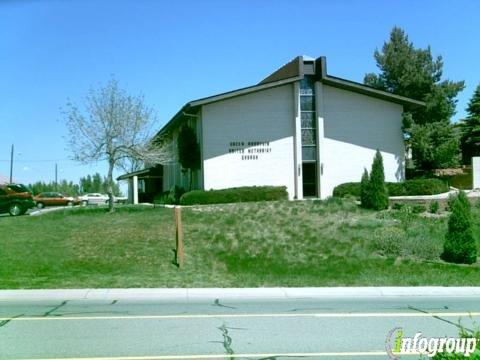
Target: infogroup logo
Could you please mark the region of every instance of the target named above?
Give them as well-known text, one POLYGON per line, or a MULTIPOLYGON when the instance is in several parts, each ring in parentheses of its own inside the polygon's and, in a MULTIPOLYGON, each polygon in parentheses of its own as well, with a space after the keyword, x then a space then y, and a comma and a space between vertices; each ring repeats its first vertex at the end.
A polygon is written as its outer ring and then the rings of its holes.
POLYGON ((387 353, 391 359, 400 359, 400 355, 425 355, 428 357, 432 357, 439 353, 452 353, 461 354, 468 358, 475 350, 477 345, 477 339, 473 337, 462 338, 448 337, 430 337, 430 338, 423 336, 421 332, 417 332, 413 337, 405 337, 404 331, 402 327, 397 327, 389 331, 386 340, 386 349, 387 353))

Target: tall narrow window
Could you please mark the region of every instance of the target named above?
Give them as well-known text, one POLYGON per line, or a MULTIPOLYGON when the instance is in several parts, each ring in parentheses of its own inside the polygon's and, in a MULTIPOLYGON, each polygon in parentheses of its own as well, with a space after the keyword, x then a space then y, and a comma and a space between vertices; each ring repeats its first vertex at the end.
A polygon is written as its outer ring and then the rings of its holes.
POLYGON ((303 192, 304 196, 317 196, 316 176, 317 170, 317 151, 315 101, 315 83, 313 78, 309 76, 305 76, 300 82, 300 104, 301 126, 302 161, 303 175, 303 192))

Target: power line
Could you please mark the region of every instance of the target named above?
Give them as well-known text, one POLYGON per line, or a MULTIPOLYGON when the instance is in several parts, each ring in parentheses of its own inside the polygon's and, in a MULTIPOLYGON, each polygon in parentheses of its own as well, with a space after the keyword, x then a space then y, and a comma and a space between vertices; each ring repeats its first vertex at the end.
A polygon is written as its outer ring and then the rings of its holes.
MULTIPOLYGON (((15 159, 15 162, 37 162, 76 162, 76 160, 68 159, 45 159, 29 160, 21 159, 23 160, 17 159, 15 159)), ((11 160, 0 159, 0 162, 10 162, 11 160)))

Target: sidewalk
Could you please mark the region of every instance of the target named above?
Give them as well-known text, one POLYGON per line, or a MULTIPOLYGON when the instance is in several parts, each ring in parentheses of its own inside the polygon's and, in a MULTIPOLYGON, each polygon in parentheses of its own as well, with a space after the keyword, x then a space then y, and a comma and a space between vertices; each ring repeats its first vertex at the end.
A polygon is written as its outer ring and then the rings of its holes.
POLYGON ((248 300, 263 299, 282 300, 330 298, 407 297, 480 297, 480 287, 326 287, 322 288, 160 288, 106 289, 56 289, 14 290, 0 290, 0 301, 26 301, 49 300, 144 300, 213 301, 217 299, 225 299, 248 300))

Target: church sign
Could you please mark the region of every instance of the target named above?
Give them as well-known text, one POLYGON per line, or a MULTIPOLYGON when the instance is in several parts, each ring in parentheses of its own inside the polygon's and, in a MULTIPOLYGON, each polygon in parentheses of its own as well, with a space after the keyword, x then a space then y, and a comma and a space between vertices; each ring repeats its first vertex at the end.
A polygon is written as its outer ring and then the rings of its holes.
POLYGON ((241 156, 241 160, 258 160, 260 156, 271 153, 270 141, 230 141, 228 151, 229 154, 238 154, 241 156))

